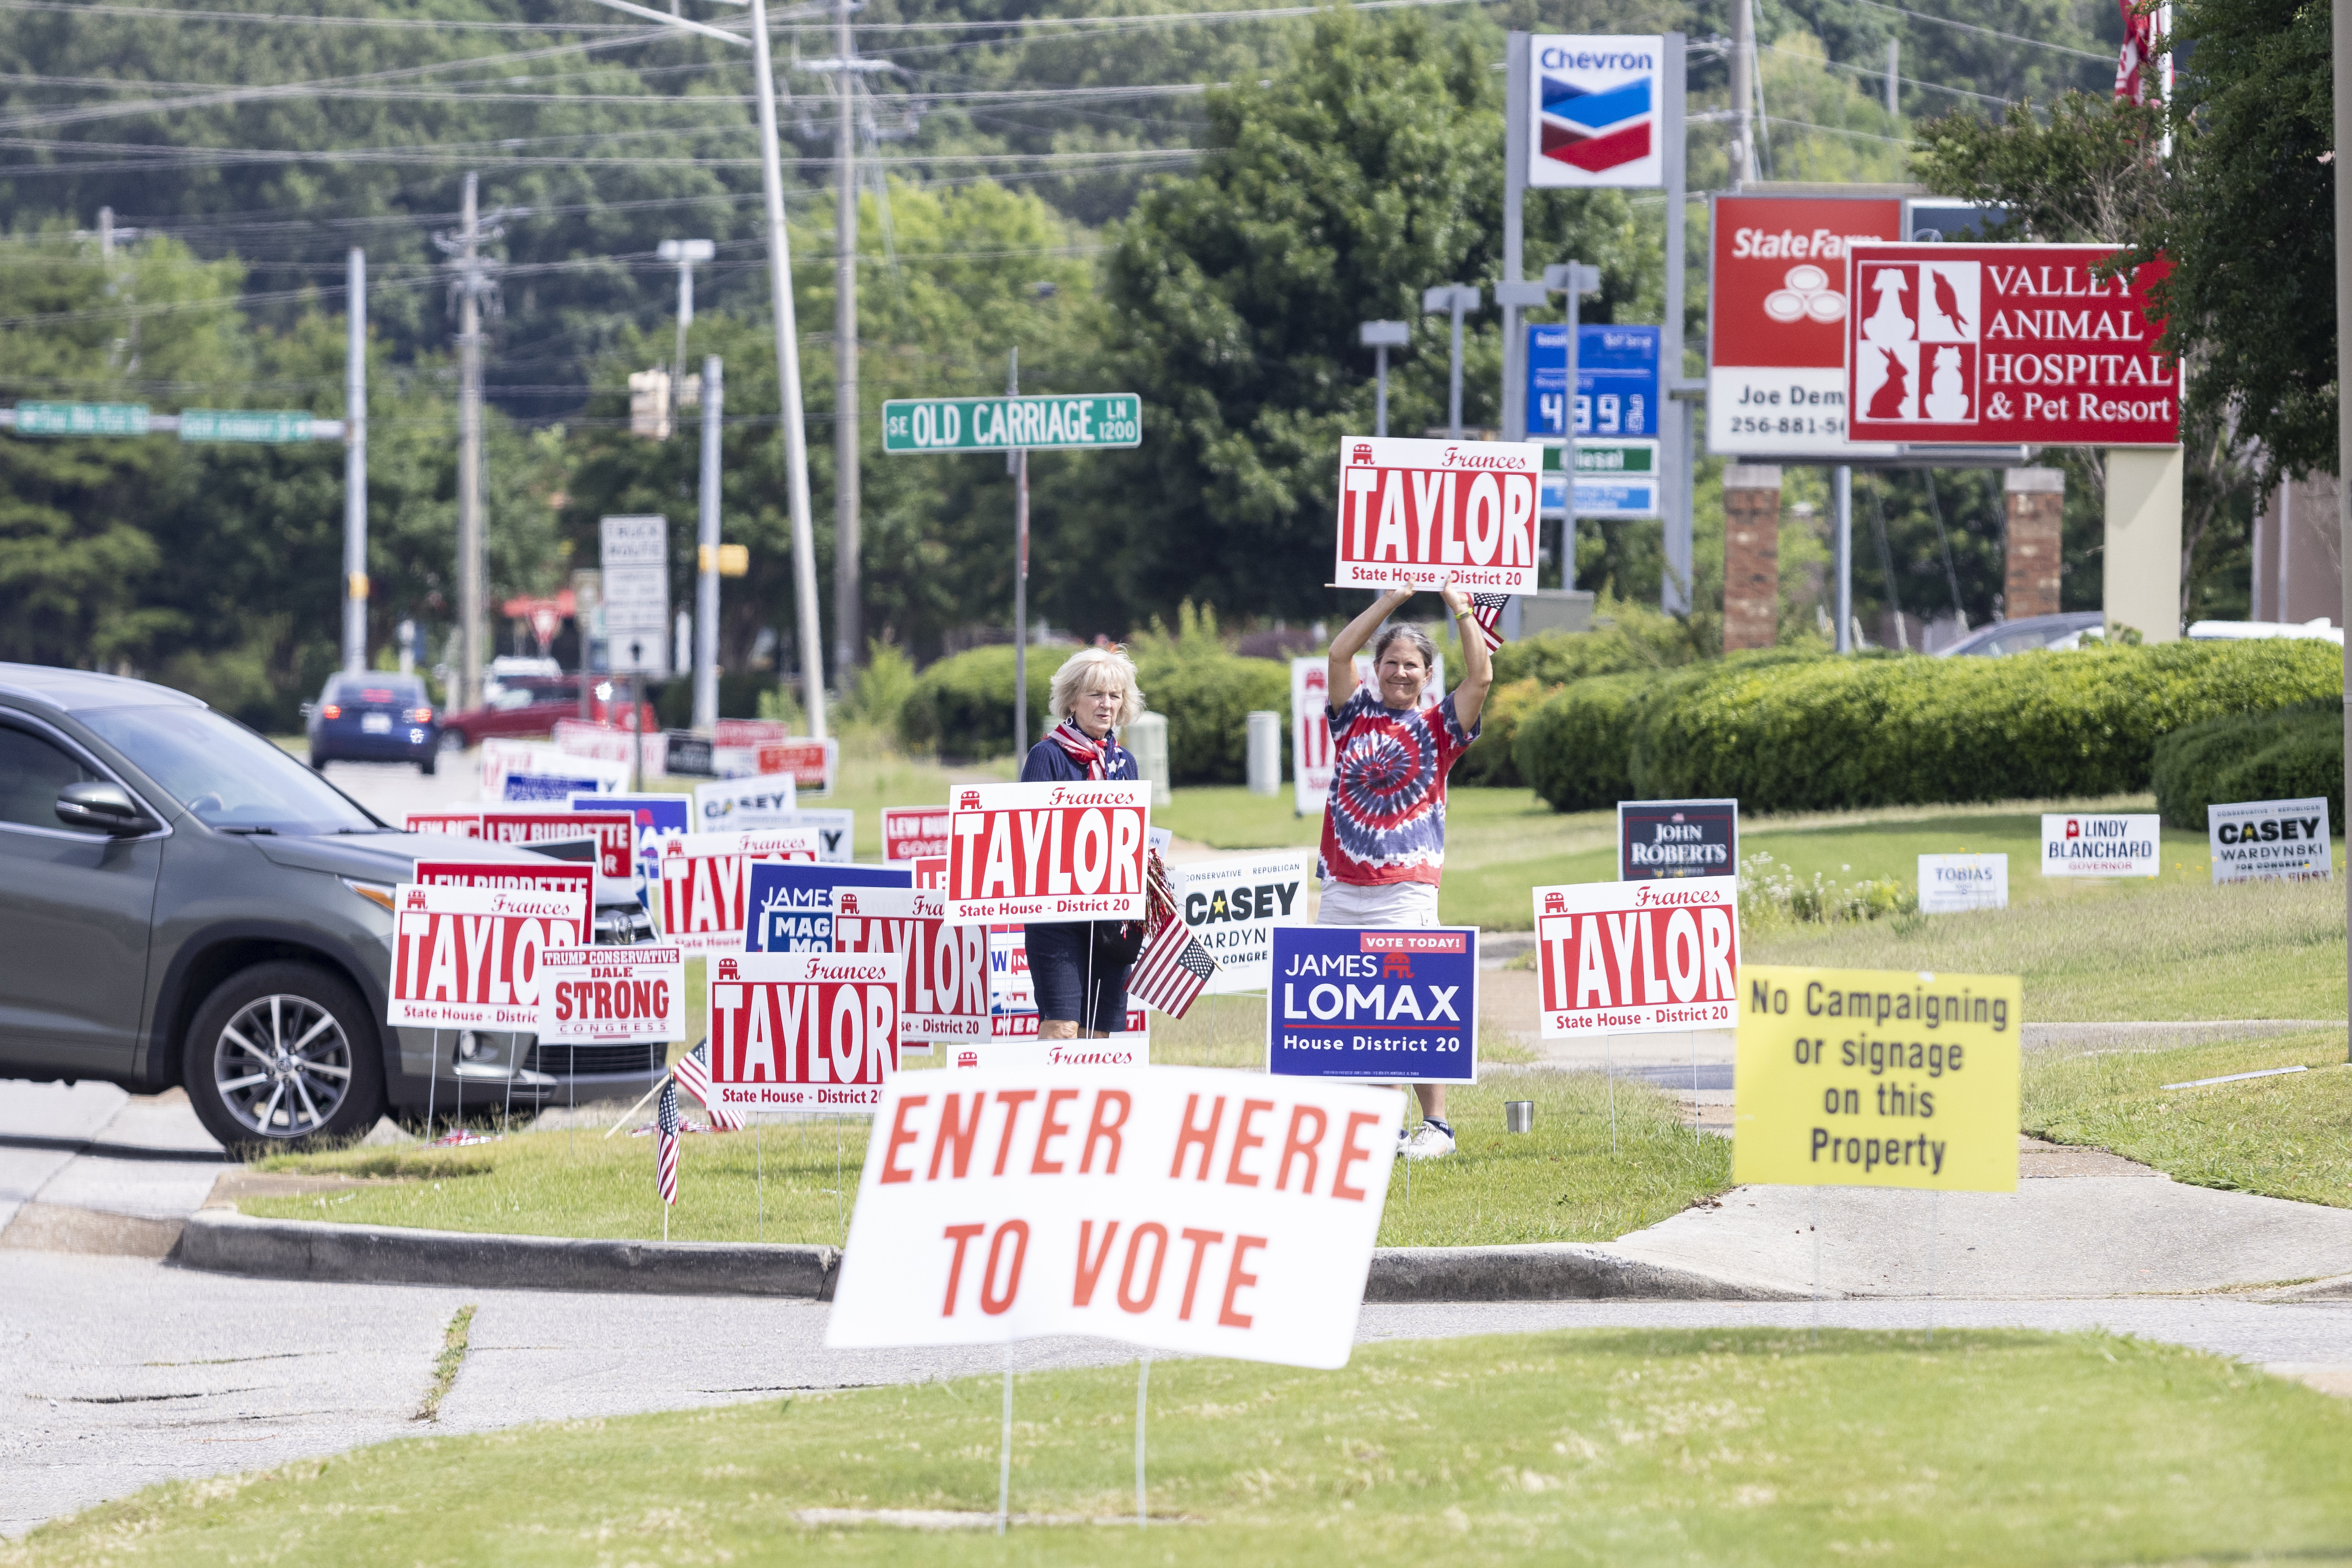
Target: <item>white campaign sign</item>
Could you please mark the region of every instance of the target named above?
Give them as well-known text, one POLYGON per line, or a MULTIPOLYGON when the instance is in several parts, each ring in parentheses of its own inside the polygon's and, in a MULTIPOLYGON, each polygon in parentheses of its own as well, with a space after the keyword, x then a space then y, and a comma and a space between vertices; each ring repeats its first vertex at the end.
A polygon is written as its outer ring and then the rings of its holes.
POLYGON ((2004 854, 1922 854, 1917 858, 1918 906, 1922 913, 1942 913, 2008 907, 2008 856, 2004 854))
POLYGON ((1352 436, 1342 440, 1339 473, 1334 575, 1328 586, 1388 590, 1407 584, 1435 588, 1451 578, 1467 590, 1523 594, 1537 591, 1534 541, 1543 453, 1534 443, 1476 442, 1352 436))
POLYGON ((1739 1013, 1738 883, 1736 876, 1548 886, 1532 889, 1538 946, 1540 1036, 1544 1037, 1737 1027, 1739 1013))
POLYGON ((898 1072, 898 997, 905 960, 898 953, 837 954, 805 952, 745 952, 710 960, 707 984, 711 1080, 726 1110, 866 1112, 879 1104, 882 1085, 898 1072))
POLYGON ((1221 967, 1205 989, 1215 994, 1265 991, 1270 986, 1272 931, 1276 926, 1309 924, 1307 889, 1318 852, 1300 850, 1210 859, 1169 867, 1171 889, 1184 921, 1221 967))
MULTIPOLYGON (((597 793, 611 793, 629 787, 630 771, 626 763, 569 754, 543 743, 493 739, 485 740, 480 747, 481 798, 489 803, 508 800, 507 778, 589 780, 597 793)), ((542 793, 533 798, 565 800, 576 784, 561 792, 542 793)))
MULTIPOLYGON (((1297 657, 1291 659, 1292 689, 1293 771, 1296 815, 1319 815, 1324 811, 1334 771, 1334 751, 1329 729, 1328 658, 1297 657)), ((1435 706, 1444 696, 1444 661, 1441 653, 1417 707, 1424 710, 1435 706)), ((1370 657, 1360 654, 1353 660, 1359 686, 1368 685, 1375 679, 1370 657)))
POLYGON ((1194 1068, 988 1071, 895 1078, 882 1089, 826 1332, 828 1349, 996 1342, 1078 1333, 1195 1354, 1332 1369, 1349 1361, 1395 1150, 1403 1097, 1391 1089, 1194 1068))
POLYGON ((901 1041, 971 1041, 987 1038, 991 1032, 986 928, 946 921, 944 894, 938 889, 845 887, 835 889, 832 928, 835 952, 887 952, 907 955, 899 1004, 901 1041))
POLYGON ((410 883, 395 888, 396 933, 385 1020, 392 1025, 434 1028, 485 1027, 503 1031, 534 1031, 539 1022, 539 955, 547 947, 573 947, 587 931, 590 906, 584 892, 556 892, 410 883))
POLYGON ((1144 880, 1150 785, 1144 783, 1080 781, 957 786, 950 818, 949 914, 959 922, 1142 920, 1146 915, 1144 880))
POLYGON ((539 960, 539 1016, 536 1032, 541 1044, 601 1044, 666 1043, 682 1039, 685 1030, 685 955, 677 946, 638 947, 542 948, 539 960))
POLYGON ((2332 877, 2332 860, 2328 800, 2317 798, 2208 805, 2211 879, 2216 883, 2257 879, 2325 880, 2332 877))
POLYGON ((695 833, 668 838, 663 843, 659 915, 663 936, 692 955, 741 952, 746 943, 749 865, 761 861, 815 861, 815 833, 803 828, 750 832, 695 833))
POLYGON ((694 785, 694 826, 698 832, 733 831, 793 826, 783 820, 796 809, 797 786, 791 774, 772 776, 737 778, 694 785))
POLYGON ((2157 878, 2161 870, 2160 817, 2153 814, 2115 815, 2045 814, 2042 816, 2042 875, 2055 877, 2111 878, 2132 877, 2157 878))
POLYGON ((982 1039, 959 1042, 947 1056, 945 1065, 963 1068, 1029 1070, 1061 1066, 1141 1067, 1150 1061, 1150 1012, 1130 996, 1122 1029, 1108 1037, 1048 1041, 1040 1039, 1040 1019, 1027 963, 1025 927, 1018 924, 997 924, 986 928, 990 1026, 982 1039))

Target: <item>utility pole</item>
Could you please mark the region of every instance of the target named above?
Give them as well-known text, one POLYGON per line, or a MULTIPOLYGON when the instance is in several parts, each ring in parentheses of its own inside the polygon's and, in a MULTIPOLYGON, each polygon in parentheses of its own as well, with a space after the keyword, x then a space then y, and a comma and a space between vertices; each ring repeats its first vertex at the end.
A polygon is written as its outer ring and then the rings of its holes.
POLYGON ((367 615, 370 594, 367 542, 366 381, 365 256, 362 247, 351 247, 347 260, 347 353, 344 436, 346 447, 344 570, 345 594, 342 620, 342 669, 349 674, 367 669, 367 615))
MULTIPOLYGON (((1731 62, 1730 105, 1735 127, 1729 151, 1731 189, 1738 191, 1752 177, 1755 170, 1752 89, 1756 46, 1753 12, 1748 0, 1733 0, 1733 50, 1731 62)), ((1675 365, 1673 372, 1679 380, 1680 367, 1675 365)))
POLYGON ((1885 84, 1885 109, 1889 117, 1899 118, 1899 102, 1898 98, 1900 50, 1899 40, 1891 37, 1886 43, 1886 66, 1885 84))
POLYGON ((837 392, 835 432, 836 482, 835 640, 835 665, 838 672, 856 667, 861 647, 860 579, 859 361, 856 262, 858 212, 855 174, 856 73, 854 68, 849 0, 837 0, 837 51, 845 68, 839 74, 839 117, 837 138, 835 354, 837 392))
POLYGON ((460 358, 459 438, 457 485, 458 691, 448 706, 467 709, 480 702, 483 658, 483 530, 481 514, 482 383, 478 251, 481 237, 478 208, 478 174, 468 172, 464 180, 459 242, 459 330, 457 341, 460 358))
POLYGON ((1464 437, 1463 397, 1464 325, 1465 313, 1482 308, 1483 291, 1475 285, 1449 284, 1425 288, 1423 300, 1424 313, 1451 313, 1451 342, 1448 414, 1448 438, 1459 440, 1464 437))
MULTIPOLYGON (((1014 762, 1016 769, 1022 765, 1028 751, 1026 696, 1026 649, 1030 635, 1026 623, 1026 585, 1029 554, 1029 493, 1026 448, 1020 448, 1007 454, 1008 469, 1015 480, 1016 557, 1014 595, 1015 664, 1014 762)), ((1011 350, 1007 387, 1007 397, 1018 395, 1018 344, 1011 350)))
MULTIPOLYGON (((2335 277, 2340 365, 2352 352, 2352 182, 2338 176, 2334 184, 2335 277)), ((2334 146, 2352 147, 2352 0, 2333 0, 2331 10, 2334 146)), ((2352 400, 2339 399, 2339 475, 2352 473, 2352 400)), ((2338 502, 2339 550, 2352 545, 2352 511, 2338 502)), ((2352 628, 2352 572, 2344 576, 2342 625, 2352 628)), ((2347 930, 2352 930, 2352 877, 2347 877, 2347 930)), ((2352 637, 2347 637, 2346 668, 2352 672, 2352 637)), ((2352 729, 2347 729, 2345 749, 2347 760, 2352 760, 2352 729)), ((2347 712, 2352 712, 2352 686, 2347 686, 2347 712)), ((2339 552, 2339 561, 2352 561, 2352 554, 2339 552)), ((2347 1059, 2352 1059, 2352 1042, 2347 1042, 2347 1059)))
POLYGON ((1360 339, 1363 345, 1372 347, 1376 355, 1376 388, 1375 437, 1388 437, 1389 348, 1408 346, 1410 340, 1409 323, 1394 321, 1370 321, 1360 324, 1360 339))
POLYGON ((673 407, 678 406, 685 384, 685 361, 688 330, 694 319, 693 266, 698 262, 708 262, 715 257, 715 243, 709 239, 692 238, 660 241, 656 252, 662 259, 676 263, 679 271, 675 353, 672 369, 673 407))
POLYGON ((1666 206, 1664 232, 1665 279, 1660 355, 1662 405, 1659 411, 1664 474, 1661 488, 1664 563, 1660 606, 1668 614, 1688 614, 1693 580, 1694 402, 1705 391, 1704 380, 1685 380, 1684 366, 1684 315, 1687 222, 1685 201, 1687 140, 1685 116, 1687 47, 1684 33, 1664 34, 1662 127, 1666 206))
POLYGON ((701 389, 701 458, 697 586, 694 616, 693 726, 709 732, 718 719, 719 583, 721 523, 721 438, 723 432, 723 367, 719 355, 707 355, 704 361, 701 389))

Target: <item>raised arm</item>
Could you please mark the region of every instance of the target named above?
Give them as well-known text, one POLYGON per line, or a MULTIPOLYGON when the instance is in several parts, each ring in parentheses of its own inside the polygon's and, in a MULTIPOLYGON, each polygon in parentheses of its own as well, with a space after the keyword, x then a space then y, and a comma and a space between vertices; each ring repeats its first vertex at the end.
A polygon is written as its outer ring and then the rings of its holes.
POLYGON ((1328 652, 1327 702, 1335 711, 1351 699, 1357 685, 1353 658, 1392 612, 1412 598, 1416 590, 1407 587, 1385 593, 1344 627, 1334 639, 1328 652))
POLYGON ((1468 595, 1450 580, 1440 593, 1453 616, 1467 667, 1465 677, 1454 691, 1456 720, 1465 731, 1475 726, 1494 676, 1491 657, 1484 636, 1475 622, 1468 595))

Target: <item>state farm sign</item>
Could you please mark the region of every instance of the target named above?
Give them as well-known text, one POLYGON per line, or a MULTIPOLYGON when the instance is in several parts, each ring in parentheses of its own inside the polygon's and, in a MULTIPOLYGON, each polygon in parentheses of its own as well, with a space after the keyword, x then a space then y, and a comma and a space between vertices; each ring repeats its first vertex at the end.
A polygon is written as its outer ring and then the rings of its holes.
POLYGON ((2163 325, 2149 317, 2149 290, 2167 271, 2161 263, 2100 275, 2117 249, 2103 245, 1864 244, 1853 254, 1854 300, 1848 338, 1848 394, 1855 436, 1885 441, 2158 447, 2178 443, 2181 374, 2178 362, 2155 351, 2163 325))
POLYGON ((1355 437, 1341 442, 1334 586, 1387 590, 1408 584, 1436 585, 1450 578, 1468 588, 1520 595, 1537 590, 1534 539, 1541 468, 1541 448, 1536 444, 1355 437))

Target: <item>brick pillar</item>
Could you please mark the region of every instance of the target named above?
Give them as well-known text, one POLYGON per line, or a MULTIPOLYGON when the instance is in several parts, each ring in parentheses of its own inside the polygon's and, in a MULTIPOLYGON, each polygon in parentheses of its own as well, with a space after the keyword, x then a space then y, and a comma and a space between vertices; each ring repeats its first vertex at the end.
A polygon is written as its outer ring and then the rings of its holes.
POLYGON ((2039 468, 2007 469, 2004 479, 2006 508, 2006 577, 2004 592, 2004 616, 2009 619, 2060 613, 2061 542, 2064 484, 2063 469, 2039 468))
POLYGON ((1779 605, 1778 535, 1781 493, 1781 469, 1777 466, 1734 464, 1726 468, 1724 479, 1725 534, 1724 647, 1726 650, 1769 647, 1776 644, 1779 605))

